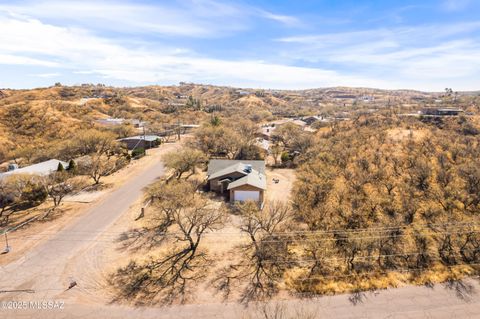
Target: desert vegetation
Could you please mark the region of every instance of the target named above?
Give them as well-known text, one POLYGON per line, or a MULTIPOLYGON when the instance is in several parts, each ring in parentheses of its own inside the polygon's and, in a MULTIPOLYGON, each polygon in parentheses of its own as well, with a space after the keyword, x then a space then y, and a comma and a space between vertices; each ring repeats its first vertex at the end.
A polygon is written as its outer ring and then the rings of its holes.
POLYGON ((181 124, 198 124, 183 148, 161 157, 168 171, 166 178, 153 184, 146 192, 145 199, 150 205, 145 215, 137 217, 131 229, 120 236, 118 244, 129 255, 122 266, 111 273, 110 285, 116 301, 140 304, 185 302, 191 300, 200 286, 209 288, 226 300, 265 301, 281 293, 309 295, 354 292, 391 287, 409 283, 422 284, 455 280, 479 273, 480 255, 479 219, 480 205, 480 144, 479 98, 477 94, 431 93, 340 88, 299 91, 248 91, 242 95, 232 88, 183 83, 179 86, 116 89, 97 85, 74 87, 59 86, 29 91, 5 91, 0 100, 0 162, 13 162, 23 166, 52 158, 68 161, 70 165, 47 177, 17 176, 0 179, 0 221, 2 228, 11 226, 16 213, 44 204, 45 216, 61 207, 65 197, 89 186, 97 189, 106 176, 124 167, 132 156, 116 139, 140 133, 130 122, 115 126, 99 125, 97 119, 111 117, 147 121, 146 133, 173 132, 164 142, 176 138, 181 124), (249 160, 265 159, 273 167, 286 166, 295 170, 296 178, 290 202, 265 202, 264 208, 252 203, 228 205, 221 199, 205 192, 205 167, 210 158, 249 160), (259 128, 268 121, 293 118, 304 115, 317 115, 329 119, 306 129, 291 122, 284 123, 271 134, 267 151, 261 143, 259 128), (442 105, 461 108, 464 115, 433 119, 415 115, 420 108, 435 106, 440 98, 442 105), (220 253, 208 244, 211 238, 235 242, 220 253), (220 236, 227 229, 237 237, 220 236))
MULTIPOLYGON (((198 152, 188 148, 173 154, 167 154, 165 159, 175 178, 153 184, 146 196, 154 202, 146 228, 134 231, 124 238, 123 244, 141 250, 155 242, 155 253, 141 260, 136 260, 117 270, 114 278, 121 278, 116 286, 116 300, 185 302, 195 295, 195 286, 209 287, 227 300, 250 301, 267 301, 282 292, 307 296, 380 289, 408 284, 432 284, 436 282, 453 282, 480 272, 480 244, 478 217, 480 205, 479 135, 462 130, 466 124, 478 127, 471 118, 448 118, 441 124, 403 118, 391 114, 362 116, 355 120, 339 123, 333 128, 312 133, 285 126, 274 135, 283 150, 297 151, 296 165, 297 179, 293 187, 292 202, 267 202, 263 208, 252 202, 225 206, 218 198, 210 197, 203 193, 201 178, 206 156, 234 158, 224 145, 215 152, 209 147, 214 131, 223 124, 210 121, 196 133, 188 144, 198 146, 198 152), (232 227, 231 219, 235 220, 237 243, 219 257, 214 247, 202 246, 202 237, 208 236, 225 241, 231 240, 216 233, 227 227, 232 227), (192 242, 184 231, 188 228, 196 234, 192 242), (189 225, 181 224, 182 214, 187 214, 189 225)), ((222 134, 238 134, 237 127, 221 127, 222 134)), ((243 140, 235 137, 236 149, 253 138, 243 140)))

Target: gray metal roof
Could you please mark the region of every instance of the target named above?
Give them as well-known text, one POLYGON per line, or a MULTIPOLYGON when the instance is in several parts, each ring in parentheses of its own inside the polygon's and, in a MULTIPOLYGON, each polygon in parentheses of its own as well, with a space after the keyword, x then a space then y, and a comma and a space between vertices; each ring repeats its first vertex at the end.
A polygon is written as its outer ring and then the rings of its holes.
POLYGON ((252 170, 252 172, 241 178, 229 184, 227 188, 228 190, 245 185, 249 185, 260 189, 266 190, 267 188, 266 179, 266 175, 262 174, 255 170, 252 170))
POLYGON ((145 137, 142 135, 137 135, 139 136, 135 136, 118 139, 121 141, 132 140, 144 140, 151 142, 156 141, 156 140, 161 138, 160 136, 154 135, 146 135, 145 137))
POLYGON ((68 167, 68 163, 56 159, 52 159, 47 161, 28 166, 11 171, 5 172, 7 173, 0 174, 0 178, 16 174, 30 174, 43 175, 47 175, 57 170, 59 162, 61 163, 65 169, 68 167))
POLYGON ((232 166, 232 172, 236 171, 239 167, 234 167, 236 164, 251 165, 253 169, 260 173, 265 174, 265 162, 262 160, 236 160, 216 159, 212 159, 209 161, 207 174, 210 178, 215 173, 225 169, 232 166))
POLYGON ((210 175, 208 177, 209 180, 231 174, 236 172, 244 175, 248 173, 245 171, 246 167, 245 164, 241 163, 237 163, 215 172, 214 172, 210 175))

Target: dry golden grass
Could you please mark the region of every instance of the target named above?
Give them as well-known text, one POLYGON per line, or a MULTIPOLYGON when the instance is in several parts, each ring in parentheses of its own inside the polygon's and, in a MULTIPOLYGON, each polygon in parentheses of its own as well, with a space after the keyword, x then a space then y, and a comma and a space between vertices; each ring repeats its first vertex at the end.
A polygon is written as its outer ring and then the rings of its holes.
POLYGON ((461 265, 449 267, 442 265, 436 265, 430 269, 420 272, 410 271, 392 271, 385 273, 368 272, 370 273, 356 275, 352 274, 333 276, 313 276, 309 278, 308 273, 306 269, 297 268, 287 273, 285 277, 285 285, 287 289, 302 293, 313 293, 321 295, 331 295, 364 291, 380 290, 390 288, 395 288, 407 285, 429 285, 454 280, 460 280, 478 273, 472 266, 461 265))

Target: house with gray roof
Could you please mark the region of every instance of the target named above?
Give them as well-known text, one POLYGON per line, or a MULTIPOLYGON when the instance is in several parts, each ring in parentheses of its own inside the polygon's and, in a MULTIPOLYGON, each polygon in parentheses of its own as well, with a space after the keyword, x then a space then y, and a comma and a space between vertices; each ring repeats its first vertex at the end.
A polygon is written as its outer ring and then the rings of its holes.
POLYGON ((118 140, 119 141, 125 145, 128 149, 128 150, 132 150, 136 148, 140 148, 147 149, 158 146, 160 141, 161 137, 156 135, 137 135, 139 136, 135 136, 123 138, 118 140))
POLYGON ((230 202, 252 200, 261 204, 264 200, 264 194, 266 190, 265 162, 261 160, 235 160, 213 159, 209 162, 207 174, 210 190, 222 194, 226 195, 230 202))
POLYGON ((67 170, 69 163, 65 162, 55 159, 52 159, 47 161, 28 166, 20 168, 17 167, 17 165, 9 165, 9 171, 2 174, 0 174, 0 178, 6 177, 12 175, 20 174, 37 175, 45 176, 57 171, 60 163, 67 170))

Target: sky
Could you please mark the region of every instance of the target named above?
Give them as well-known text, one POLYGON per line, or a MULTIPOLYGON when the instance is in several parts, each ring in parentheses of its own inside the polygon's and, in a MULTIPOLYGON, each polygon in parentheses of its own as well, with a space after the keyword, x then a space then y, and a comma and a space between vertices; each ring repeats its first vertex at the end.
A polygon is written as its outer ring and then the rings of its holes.
POLYGON ((321 1, 248 0, 242 1, 194 0, 148 1, 52 0, 0 1, 0 88, 29 88, 50 86, 57 82, 68 85, 84 83, 100 83, 116 86, 166 85, 177 84, 181 81, 250 88, 279 89, 301 89, 340 86, 371 87, 386 89, 413 89, 427 91, 442 91, 447 87, 457 91, 480 90, 480 0, 398 1, 321 1))

